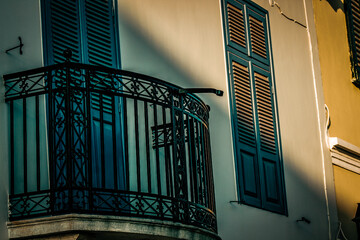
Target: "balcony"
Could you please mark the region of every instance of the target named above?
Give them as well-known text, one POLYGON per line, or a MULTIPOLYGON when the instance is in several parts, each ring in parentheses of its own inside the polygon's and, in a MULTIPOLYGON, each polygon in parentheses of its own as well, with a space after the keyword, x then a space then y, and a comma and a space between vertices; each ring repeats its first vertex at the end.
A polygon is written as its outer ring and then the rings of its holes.
POLYGON ((9 107, 10 171, 9 221, 14 221, 68 214, 88 214, 100 216, 123 216, 127 218, 138 218, 178 223, 202 229, 206 231, 216 233, 215 203, 209 133, 208 129, 209 107, 188 90, 180 88, 172 84, 147 76, 131 72, 76 63, 67 62, 4 76, 6 91, 6 101, 9 107))

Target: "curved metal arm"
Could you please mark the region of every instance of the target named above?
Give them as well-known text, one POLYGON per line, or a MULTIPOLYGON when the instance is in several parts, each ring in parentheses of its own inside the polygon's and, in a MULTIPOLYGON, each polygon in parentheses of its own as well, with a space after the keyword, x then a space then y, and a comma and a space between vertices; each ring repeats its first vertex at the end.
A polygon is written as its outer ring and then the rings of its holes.
POLYGON ((179 89, 178 92, 179 94, 194 93, 213 93, 217 95, 218 96, 223 96, 223 91, 221 90, 216 89, 212 88, 187 88, 185 89, 179 89))

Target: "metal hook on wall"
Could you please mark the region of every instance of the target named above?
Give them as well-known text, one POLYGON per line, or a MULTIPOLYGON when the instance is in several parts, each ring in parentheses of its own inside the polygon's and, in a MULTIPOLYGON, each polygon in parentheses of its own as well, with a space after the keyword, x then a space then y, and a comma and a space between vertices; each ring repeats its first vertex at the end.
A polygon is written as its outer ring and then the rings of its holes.
POLYGON ((23 53, 22 48, 24 45, 22 42, 22 40, 20 36, 18 37, 19 41, 19 45, 12 48, 6 50, 5 53, 9 53, 8 52, 13 50, 19 48, 19 52, 21 56, 23 53))

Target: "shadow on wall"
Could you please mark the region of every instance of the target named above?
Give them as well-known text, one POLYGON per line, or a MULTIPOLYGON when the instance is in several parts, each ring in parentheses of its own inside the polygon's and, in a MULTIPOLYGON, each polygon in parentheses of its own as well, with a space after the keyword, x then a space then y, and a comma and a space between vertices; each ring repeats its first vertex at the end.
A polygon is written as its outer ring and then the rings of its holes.
MULTIPOLYGON (((223 196, 216 195, 218 224, 219 234, 223 239, 239 239, 240 232, 244 239, 271 239, 284 240, 290 239, 294 240, 313 239, 328 239, 328 227, 326 203, 324 196, 324 191, 321 173, 321 159, 316 159, 316 164, 306 164, 312 166, 294 165, 293 162, 300 162, 304 157, 295 152, 288 154, 284 153, 286 194, 288 207, 288 216, 273 213, 263 210, 236 203, 231 203, 218 200, 223 196), (311 222, 298 221, 304 217, 311 222), (307 167, 312 176, 307 175, 307 167)), ((335 239, 336 233, 338 229, 338 222, 333 212, 334 200, 330 195, 329 201, 331 209, 331 239, 335 239)), ((216 171, 221 174, 222 169, 218 168, 216 171)))
MULTIPOLYGON (((185 88, 220 88, 214 85, 220 79, 209 79, 205 73, 199 78, 192 75, 190 71, 179 62, 180 57, 172 55, 174 52, 165 48, 170 47, 161 45, 154 37, 150 35, 133 21, 131 15, 120 9, 119 14, 120 41, 121 63, 121 69, 140 73, 154 77, 179 86, 185 88)), ((224 101, 227 101, 226 95, 220 98, 212 94, 197 94, 201 99, 213 109, 215 110, 215 107, 225 115, 227 112, 223 107, 224 101)), ((183 38, 191 38, 191 36, 179 36, 183 38)), ((219 90, 227 91, 223 87, 219 90)), ((164 31, 164 36, 166 39, 166 34, 164 31)), ((202 54, 200 50, 198 54, 202 54)), ((207 62, 207 59, 202 60, 207 62)))
POLYGON ((336 11, 341 10, 343 12, 345 12, 344 7, 344 3, 340 0, 325 0, 328 2, 335 12, 338 12, 336 11))

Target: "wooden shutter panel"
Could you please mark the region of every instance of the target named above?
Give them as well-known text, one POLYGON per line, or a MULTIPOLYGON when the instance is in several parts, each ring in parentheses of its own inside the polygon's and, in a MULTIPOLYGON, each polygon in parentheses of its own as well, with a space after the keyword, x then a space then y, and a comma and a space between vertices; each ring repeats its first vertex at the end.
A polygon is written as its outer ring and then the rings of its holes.
POLYGON ((50 5, 49 24, 47 32, 50 33, 50 36, 45 36, 50 39, 48 46, 48 59, 47 57, 48 64, 61 63, 65 61, 65 59, 63 56, 63 51, 67 49, 71 49, 73 54, 72 61, 76 62, 80 62, 81 57, 80 38, 79 14, 78 7, 78 2, 73 0, 51 0, 50 5))
POLYGON ((237 117, 238 136, 238 140, 244 144, 248 145, 252 147, 256 147, 256 141, 255 137, 254 124, 252 102, 251 85, 250 83, 249 68, 233 60, 232 66, 235 96, 236 113, 237 117))
POLYGON ((242 187, 240 188, 242 201, 260 207, 261 205, 261 198, 259 180, 259 169, 257 157, 257 146, 255 129, 253 105, 252 94, 251 74, 249 64, 239 58, 232 56, 231 66, 232 80, 233 82, 234 106, 236 114, 234 118, 236 132, 238 164, 237 164, 240 171, 239 178, 242 187))
MULTIPOLYGON (((116 53, 116 49, 113 18, 112 0, 85 0, 86 23, 87 43, 87 48, 88 62, 93 65, 99 65, 117 68, 116 53)), ((103 110, 106 111, 111 112, 112 106, 111 107, 112 102, 110 96, 103 95, 102 100, 103 110)), ((99 94, 92 94, 92 104, 95 109, 100 109, 99 94)), ((107 88, 108 82, 106 82, 106 76, 100 76, 96 79, 98 80, 97 85, 104 85, 101 87, 107 88)))
POLYGON ((97 65, 101 65, 111 67, 117 67, 116 58, 116 54, 114 29, 112 7, 112 0, 85 0, 86 18, 86 24, 88 55, 88 60, 90 64, 97 65))
MULTIPOLYGON (((118 163, 118 166, 122 165, 121 154, 118 150, 114 155, 114 148, 120 150, 119 146, 121 146, 120 120, 118 111, 119 107, 119 98, 93 92, 91 95, 92 111, 93 165, 96 169, 102 169, 106 176, 102 176, 99 170, 93 171, 93 186, 110 188, 114 188, 113 164, 115 158, 118 163), (105 183, 101 180, 105 177, 105 183), (102 166, 102 161, 106 165, 102 166)), ((113 0, 85 0, 86 37, 87 49, 86 47, 87 60, 89 64, 109 67, 114 68, 118 68, 116 48, 116 40, 113 13, 113 0)), ((94 84, 100 88, 106 89, 112 84, 109 79, 106 73, 97 72, 92 79, 94 84)), ((122 190, 125 186, 123 177, 126 174, 120 174, 117 178, 119 182, 117 184, 122 190)))
POLYGON ((258 150, 259 168, 260 182, 262 190, 262 207, 271 211, 282 212, 284 209, 282 183, 280 164, 280 159, 278 151, 277 136, 275 119, 276 119, 274 108, 274 102, 271 84, 271 76, 269 72, 254 65, 252 65, 254 83, 255 87, 256 114, 258 133, 258 150))
POLYGON ((245 17, 244 6, 236 2, 231 3, 233 4, 227 3, 226 9, 227 13, 228 35, 228 44, 236 49, 241 51, 245 53, 247 52, 247 47, 248 43, 247 36, 247 30, 245 22, 245 17))
POLYGON ((276 154, 277 150, 276 142, 275 138, 274 121, 274 115, 272 97, 271 88, 268 76, 255 72, 254 71, 254 76, 256 95, 257 113, 259 125, 259 129, 261 150, 270 152, 271 153, 276 154))
POLYGON ((267 36, 266 23, 266 19, 262 16, 250 9, 249 12, 249 21, 250 43, 250 55, 256 59, 264 63, 269 63, 268 56, 268 43, 267 36))
POLYGON ((359 72, 360 68, 360 2, 357 0, 350 0, 348 4, 348 14, 347 18, 348 20, 350 47, 353 68, 353 72, 354 76, 356 79, 356 84, 359 85, 360 81, 360 76, 359 72))

